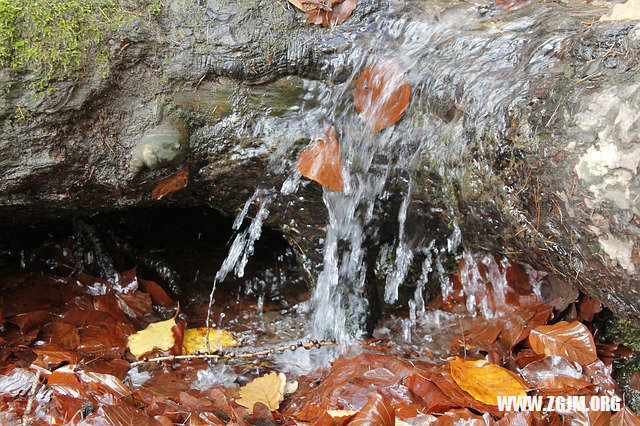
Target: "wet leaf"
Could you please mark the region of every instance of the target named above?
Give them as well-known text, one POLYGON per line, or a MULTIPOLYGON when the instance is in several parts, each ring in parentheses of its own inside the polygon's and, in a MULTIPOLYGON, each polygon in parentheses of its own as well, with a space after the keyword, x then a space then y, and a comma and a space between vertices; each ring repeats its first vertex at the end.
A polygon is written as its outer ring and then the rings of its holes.
POLYGON ((398 64, 390 60, 385 60, 373 64, 366 68, 358 80, 354 94, 354 100, 357 112, 371 130, 374 133, 392 126, 400 119, 408 107, 411 94, 410 86, 403 70, 398 64))
POLYGON ((358 413, 353 418, 348 425, 361 426, 371 425, 392 426, 395 424, 395 414, 393 409, 392 409, 381 395, 376 393, 358 413))
POLYGON ((259 402, 264 404, 272 411, 277 410, 284 397, 284 390, 286 383, 286 376, 282 373, 276 373, 274 372, 255 379, 251 382, 240 388, 239 393, 240 397, 235 402, 244 407, 251 413, 255 403, 259 402))
POLYGON ((582 365, 587 365, 593 362, 597 359, 596 346, 593 337, 587 328, 582 324, 576 321, 572 323, 561 321, 553 325, 539 326, 532 330, 529 336, 529 341, 532 349, 539 354, 562 356, 569 360, 582 365))
POLYGON ((358 413, 358 410, 328 410, 325 412, 331 416, 331 417, 336 418, 347 417, 351 417, 358 413))
POLYGON ((626 0, 628 1, 622 4, 616 4, 614 5, 610 14, 602 16, 599 21, 617 21, 636 20, 640 20, 640 0, 626 0))
POLYGON ((189 167, 186 165, 170 176, 162 180, 156 185, 152 191, 152 198, 159 200, 172 194, 186 187, 188 183, 189 173, 189 167))
POLYGON ((616 413, 611 417, 610 424, 612 426, 640 426, 640 418, 630 409, 625 405, 621 410, 616 413))
MULTIPOLYGON (((334 27, 341 24, 350 17, 357 4, 357 0, 344 0, 340 2, 336 2, 331 6, 331 10, 323 10, 318 8, 307 10, 308 17, 306 22, 324 26, 322 27, 334 27)), ((292 3, 297 0, 290 0, 292 3)))
POLYGON ((140 286, 144 291, 150 295, 153 302, 157 305, 167 308, 172 308, 176 306, 176 302, 171 299, 160 285, 152 281, 141 279, 139 277, 138 281, 140 286))
MULTIPOLYGON (((185 354, 194 354, 197 352, 207 352, 206 337, 207 327, 198 328, 186 329, 184 333, 184 337, 182 345, 182 352, 185 354)), ((232 334, 224 330, 210 328, 209 335, 209 342, 212 350, 216 350, 219 346, 226 347, 235 347, 239 345, 238 341, 236 339, 232 334)))
POLYGON ((175 345, 175 340, 172 329, 176 324, 175 317, 168 320, 150 324, 148 327, 128 337, 128 347, 131 353, 137 358, 156 349, 165 351, 170 349, 175 345))
POLYGON ((576 320, 579 321, 584 321, 591 322, 596 314, 602 311, 602 305, 600 301, 596 299, 583 295, 577 305, 577 309, 578 313, 576 320))
POLYGON ((302 151, 298 158, 297 168, 303 176, 315 181, 333 191, 339 192, 343 192, 342 165, 342 156, 337 138, 335 126, 331 126, 320 139, 316 140, 314 144, 302 151))
POLYGON ((50 343, 58 346, 63 349, 70 350, 76 349, 80 342, 80 336, 75 325, 60 321, 52 322, 47 329, 47 334, 51 334, 50 343))
POLYGON ((521 382, 514 378, 511 372, 497 365, 489 363, 483 360, 473 361, 466 361, 458 357, 453 357, 449 362, 451 370, 451 375, 457 384, 476 399, 486 404, 497 405, 497 396, 526 396, 526 392, 524 387, 521 382))
POLYGON ((435 423, 432 424, 435 426, 456 426, 460 425, 469 426, 486 426, 488 423, 481 417, 473 413, 466 409, 454 409, 439 417, 435 423))
POLYGON ((428 413, 442 413, 447 411, 453 404, 450 398, 445 395, 436 384, 429 380, 419 373, 407 377, 404 381, 404 385, 408 387, 413 393, 421 397, 428 413))

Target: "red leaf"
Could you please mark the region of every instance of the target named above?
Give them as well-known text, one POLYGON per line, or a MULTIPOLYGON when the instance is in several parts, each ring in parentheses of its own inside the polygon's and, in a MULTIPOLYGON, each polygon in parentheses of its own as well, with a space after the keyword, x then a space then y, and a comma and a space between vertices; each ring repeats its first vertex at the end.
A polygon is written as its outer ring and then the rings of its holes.
POLYGON ((402 68, 392 60, 385 60, 374 64, 366 68, 358 80, 354 94, 354 100, 357 112, 369 127, 373 133, 390 127, 400 119, 408 107, 411 94, 410 86, 402 68))
POLYGON ((189 173, 189 168, 187 164, 185 166, 170 176, 162 180, 156 185, 152 191, 152 198, 159 200, 186 187, 188 183, 189 173))
POLYGON ((297 170, 304 176, 317 182, 333 191, 339 192, 343 192, 343 182, 341 173, 342 157, 336 134, 335 126, 331 126, 320 139, 316 140, 315 144, 302 151, 298 158, 297 170))
POLYGON ((529 336, 529 341, 532 349, 538 354, 553 355, 557 355, 578 363, 584 366, 594 362, 597 358, 596 347, 593 337, 587 328, 582 324, 576 321, 571 323, 561 321, 553 325, 539 326, 532 330, 529 336))

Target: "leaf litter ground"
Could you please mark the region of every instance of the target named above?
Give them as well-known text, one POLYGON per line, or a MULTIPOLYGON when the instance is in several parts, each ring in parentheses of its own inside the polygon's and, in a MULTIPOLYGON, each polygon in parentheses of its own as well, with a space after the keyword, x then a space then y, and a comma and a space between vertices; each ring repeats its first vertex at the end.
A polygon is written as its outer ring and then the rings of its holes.
MULTIPOLYGON (((224 360, 212 365, 200 359, 147 362, 132 368, 131 362, 159 355, 198 354, 203 350, 205 303, 190 303, 178 312, 178 305, 158 284, 140 278, 135 270, 123 271, 114 282, 77 272, 68 241, 57 245, 54 263, 63 267, 38 273, 6 273, 1 278, 0 423, 62 424, 307 424, 329 425, 454 424, 639 424, 638 418, 628 407, 618 413, 500 412, 495 402, 498 395, 621 395, 611 375, 614 361, 631 354, 625 347, 593 341, 598 327, 592 320, 601 308, 598 303, 566 287, 563 291, 543 278, 533 284, 532 275, 517 264, 490 256, 466 256, 452 280, 453 290, 448 300, 433 299, 411 333, 411 344, 399 338, 409 313, 401 310, 382 319, 374 338, 340 350, 328 348, 306 350, 295 345, 285 353, 245 359, 224 360), (303 362, 324 351, 325 365, 314 370, 303 362), (498 284, 488 265, 497 269, 506 281, 498 284)), ((268 325, 286 306, 304 305, 304 293, 285 301, 262 301, 221 290, 214 318, 225 318, 211 336, 217 347, 238 352, 287 345, 301 333, 269 329, 268 325)))

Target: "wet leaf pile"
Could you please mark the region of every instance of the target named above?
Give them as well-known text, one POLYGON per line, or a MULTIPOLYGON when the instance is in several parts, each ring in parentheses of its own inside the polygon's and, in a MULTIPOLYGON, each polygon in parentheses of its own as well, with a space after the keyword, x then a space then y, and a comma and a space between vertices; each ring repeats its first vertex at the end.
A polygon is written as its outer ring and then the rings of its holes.
MULTIPOLYGON (((76 272, 68 247, 60 244, 56 262, 67 265, 66 274, 21 272, 0 277, 0 318, 2 325, 0 356, 0 424, 21 424, 23 418, 36 425, 51 424, 238 424, 395 425, 399 424, 482 425, 640 424, 640 420, 627 406, 618 411, 549 411, 503 412, 497 404, 498 396, 622 396, 612 375, 615 362, 632 354, 622 345, 596 343, 599 303, 569 288, 543 281, 533 286, 530 273, 515 263, 486 256, 482 259, 465 256, 452 280, 453 287, 445 301, 441 296, 430 302, 430 311, 439 310, 458 320, 458 332, 451 336, 447 356, 435 357, 426 349, 378 338, 345 348, 332 364, 299 377, 278 370, 266 349, 263 358, 223 360, 213 367, 200 358, 176 359, 171 356, 206 353, 206 327, 187 327, 188 320, 159 284, 140 278, 135 270, 124 271, 111 281, 76 272), (144 362, 147 357, 166 356, 162 362, 144 362), (486 260, 492 258, 497 269, 491 270, 486 260), (202 381, 209 374, 216 380, 202 381)), ((241 342, 225 330, 210 329, 209 337, 212 350, 234 350, 241 342)), ((306 345, 292 345, 291 351, 320 347, 319 342, 306 345)))

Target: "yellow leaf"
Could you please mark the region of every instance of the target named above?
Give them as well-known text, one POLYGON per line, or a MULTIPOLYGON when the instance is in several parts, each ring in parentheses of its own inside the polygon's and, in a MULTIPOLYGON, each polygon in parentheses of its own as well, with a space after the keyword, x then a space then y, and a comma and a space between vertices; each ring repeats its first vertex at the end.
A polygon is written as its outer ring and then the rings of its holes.
POLYGON ((472 361, 466 361, 458 357, 453 357, 449 361, 452 377, 459 386, 477 400, 487 404, 496 405, 498 396, 527 396, 524 386, 517 379, 513 377, 509 371, 497 365, 482 360, 472 361))
MULTIPOLYGON (((207 352, 206 337, 207 328, 205 326, 200 328, 186 329, 184 333, 182 353, 191 355, 197 352, 207 352)), ((220 346, 225 347, 233 346, 234 347, 239 345, 234 336, 230 333, 224 330, 210 328, 209 339, 210 346, 213 351, 220 346)))
POLYGON ((235 402, 246 408, 251 413, 256 402, 260 402, 266 405, 272 411, 277 410, 281 402, 284 398, 284 391, 286 383, 286 376, 282 373, 276 373, 274 372, 255 379, 251 382, 240 388, 239 393, 240 397, 235 402))
POLYGON ((326 411, 332 418, 339 417, 343 417, 352 416, 358 413, 358 410, 328 410, 326 411))
POLYGON ((150 324, 148 327, 128 337, 128 347, 131 353, 138 359, 143 355, 156 349, 161 350, 169 350, 174 346, 175 340, 172 329, 176 324, 174 317, 168 320, 150 324))
POLYGON ((631 20, 640 20, 640 0, 629 0, 625 3, 621 4, 615 4, 610 14, 601 17, 599 21, 608 21, 631 20))

